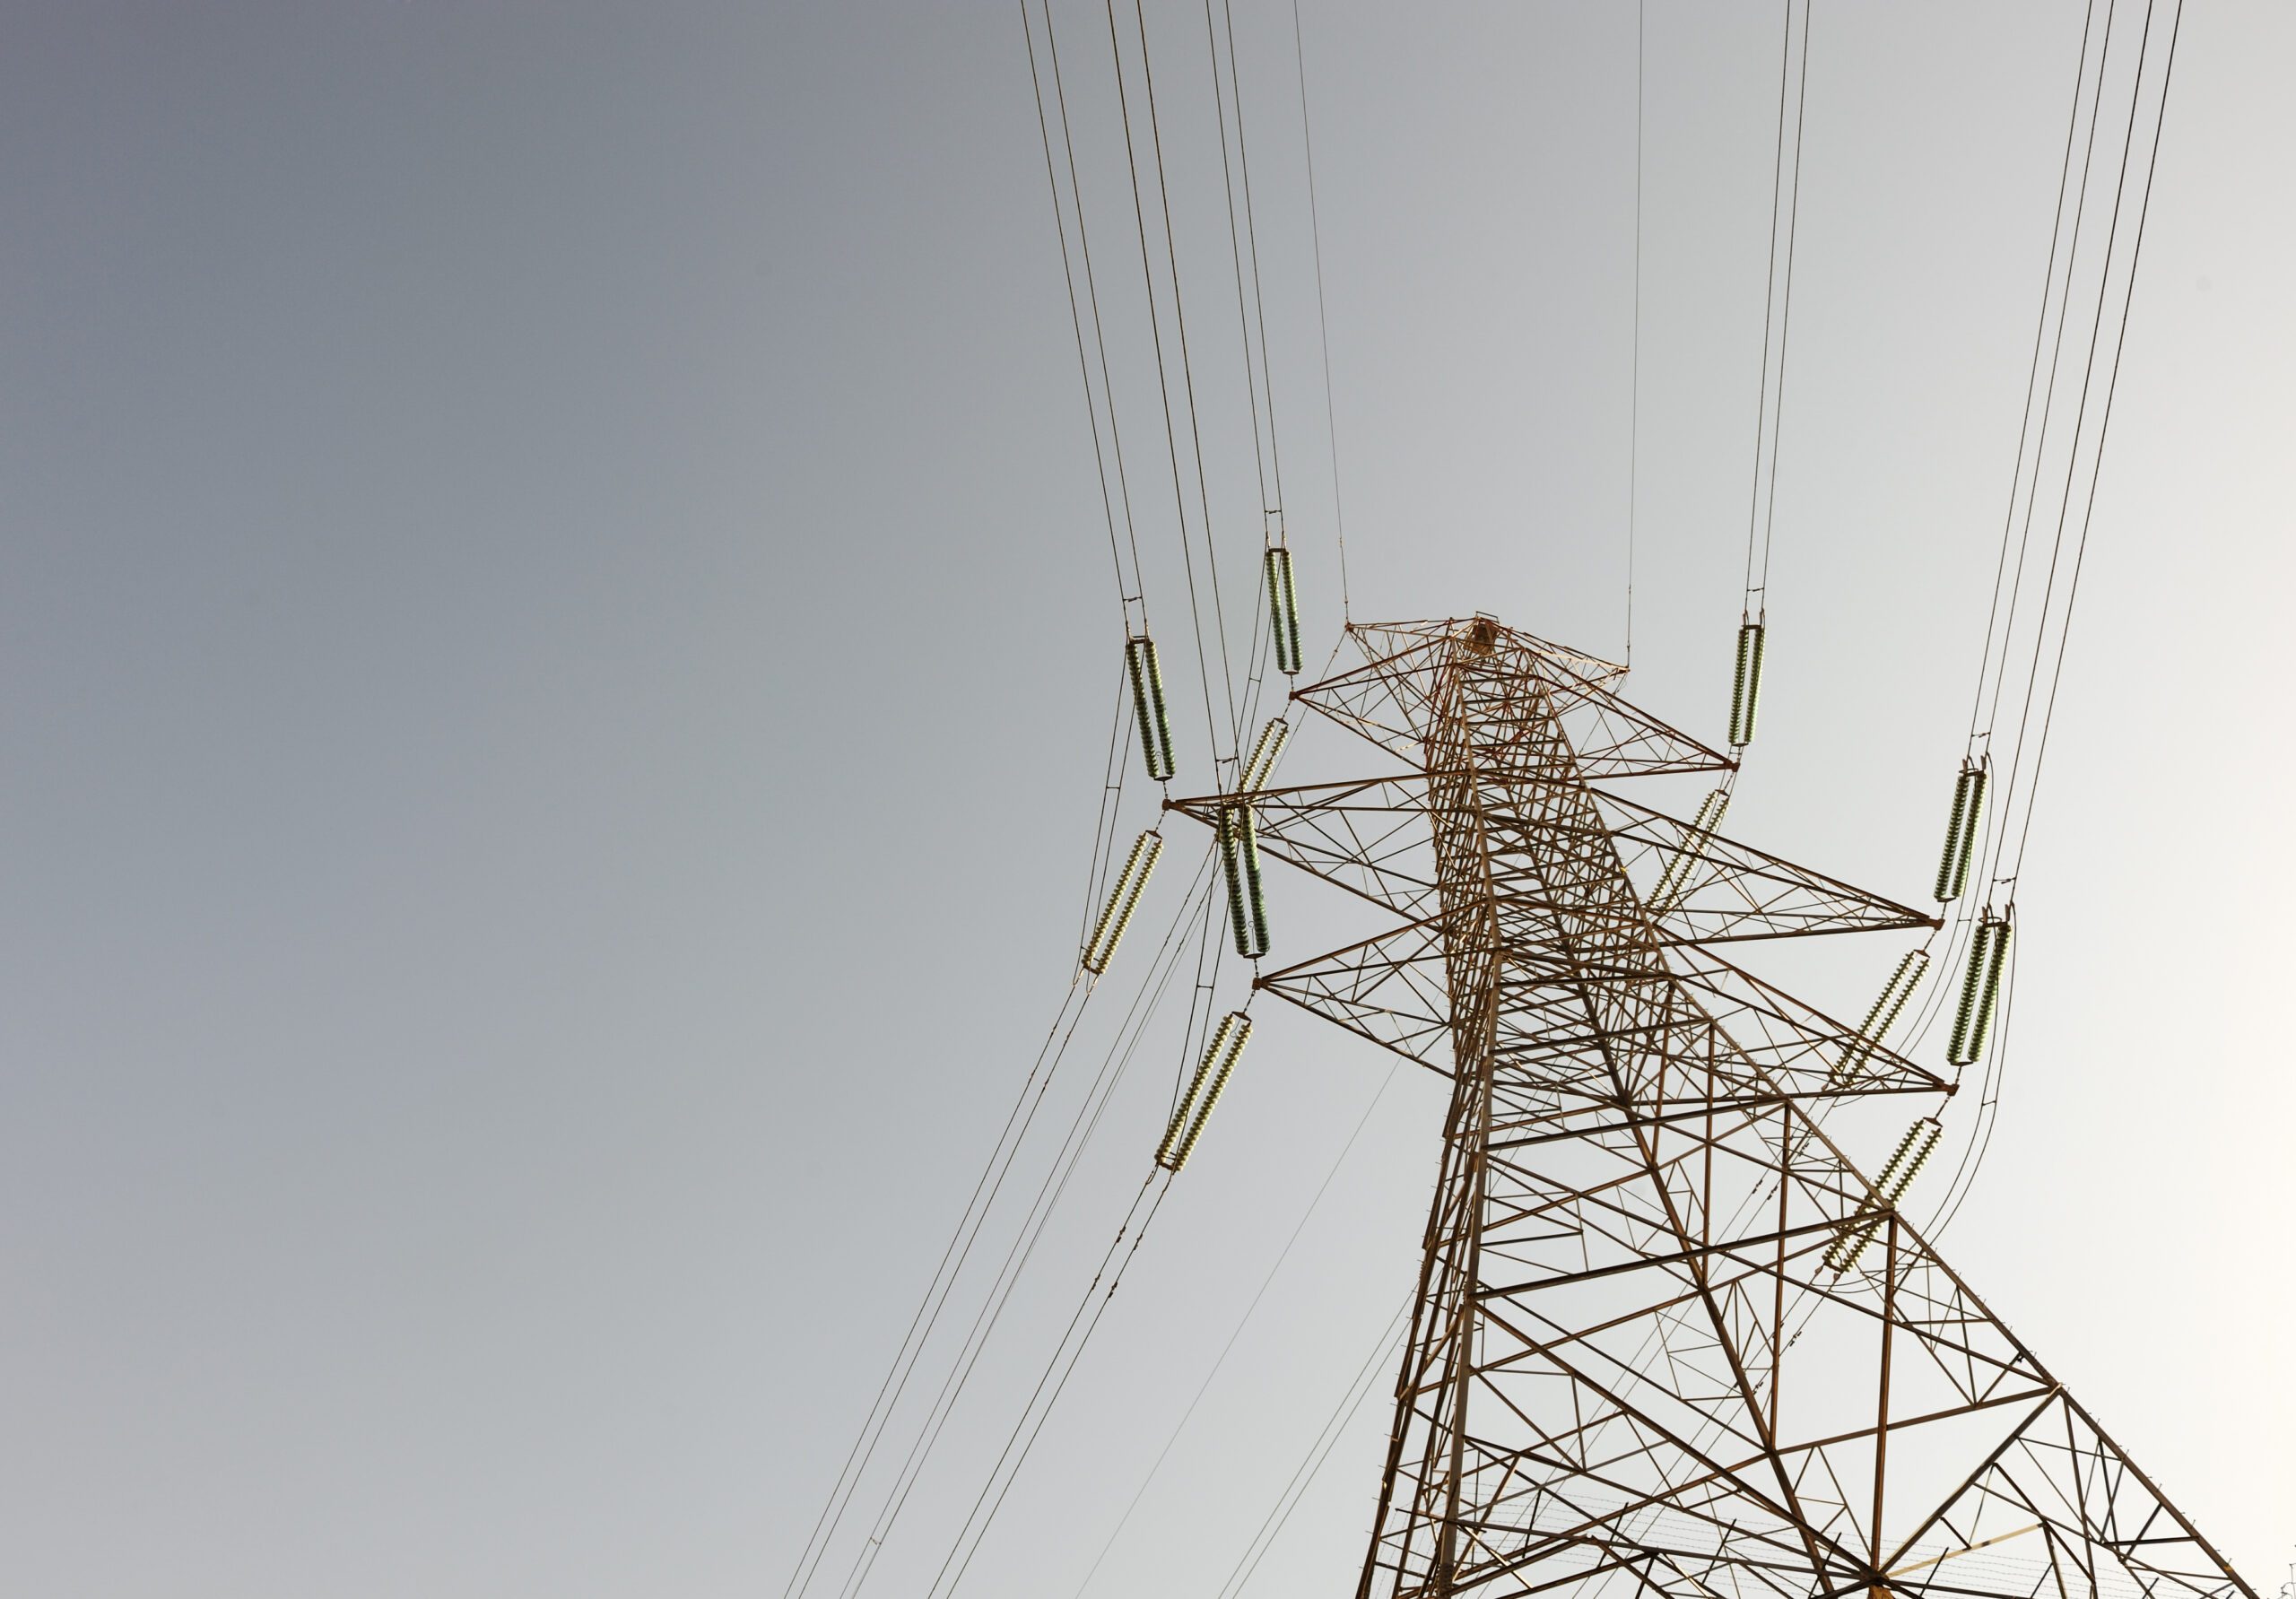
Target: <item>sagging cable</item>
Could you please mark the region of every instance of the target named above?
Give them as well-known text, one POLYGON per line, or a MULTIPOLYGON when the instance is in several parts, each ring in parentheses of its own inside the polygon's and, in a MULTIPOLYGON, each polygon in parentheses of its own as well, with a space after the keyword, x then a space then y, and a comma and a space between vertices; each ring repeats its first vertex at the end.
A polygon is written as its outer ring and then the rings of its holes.
POLYGON ((1748 746, 1754 736, 1766 641, 1766 622, 1746 621, 1739 630, 1728 742, 1734 750, 1748 746))
POLYGON ((1935 1150, 1942 1134, 1942 1124, 1934 1117, 1924 1117, 1910 1125, 1869 1192, 1869 1205, 1875 1212, 1860 1223, 1846 1227, 1836 1237, 1824 1259, 1825 1268, 1837 1273, 1853 1267, 1888 1213, 1895 1210, 1912 1181, 1935 1150))
POLYGON ((1175 1110, 1155 1156, 1156 1165, 1176 1174, 1185 1166, 1229 1080, 1249 1036, 1252 1025, 1248 1014, 1235 1011, 1222 1018, 1187 1090, 1175 1110))
POLYGON ((1152 639, 1144 633, 1127 638, 1126 651, 1126 667, 1148 776, 1157 782, 1169 781, 1176 773, 1175 762, 1158 657, 1152 639))
POLYGON ((1833 1087, 1854 1082, 1863 1075, 1875 1050, 1880 1047, 1926 973, 1931 960, 1926 949, 1916 949, 1905 954, 1874 1002, 1863 1024, 1832 1073, 1833 1087))
POLYGON ((1235 946, 1239 956, 1257 960, 1266 954, 1269 943, 1255 821, 1248 804, 1222 805, 1219 813, 1217 830, 1235 946))
POLYGON ((1105 905, 1083 954, 1083 968, 1096 976, 1104 974, 1135 911, 1161 850, 1162 841, 1160 832, 1149 829, 1138 837, 1112 887, 1105 905))
POLYGON ((1264 563, 1276 662, 1280 672, 1288 676, 1297 675, 1302 669, 1302 656, 1292 553, 1286 545, 1276 544, 1265 551, 1264 563))
POLYGON ((1963 893, 1977 844, 1988 780, 1988 772, 1981 762, 1965 760, 1955 784, 1948 828, 1940 861, 1934 897, 1942 903, 1951 903, 1963 893))
POLYGON ((1948 1049, 1948 1062, 1958 1067, 1974 1064, 1982 1056, 1996 1013, 2012 932, 2009 917, 1987 911, 1975 927, 1948 1049))

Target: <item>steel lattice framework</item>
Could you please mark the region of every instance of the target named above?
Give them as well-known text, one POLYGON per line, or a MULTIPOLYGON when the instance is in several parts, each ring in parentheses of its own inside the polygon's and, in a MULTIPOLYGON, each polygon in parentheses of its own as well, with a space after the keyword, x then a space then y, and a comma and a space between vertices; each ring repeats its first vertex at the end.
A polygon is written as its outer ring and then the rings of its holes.
POLYGON ((1648 808, 1599 785, 1645 774, 1729 770, 1733 760, 1620 700, 1622 669, 1482 619, 1350 629, 1368 663, 1292 696, 1397 758, 1387 776, 1174 803, 1207 824, 1240 802, 1254 805, 1261 848, 1405 917, 1391 932, 1262 977, 1257 985, 1449 1077, 1453 1088, 1384 1479, 1359 1596, 1547 1593, 1765 1595, 2249 1595, 2251 1590, 1820 1128, 1835 1101, 1946 1091, 1939 1077, 1744 970, 1722 952, 1748 940, 1934 926, 1931 917, 1648 808), (1846 1271, 1829 1269, 1829 1252, 1861 1232, 1867 1243, 1846 1271))

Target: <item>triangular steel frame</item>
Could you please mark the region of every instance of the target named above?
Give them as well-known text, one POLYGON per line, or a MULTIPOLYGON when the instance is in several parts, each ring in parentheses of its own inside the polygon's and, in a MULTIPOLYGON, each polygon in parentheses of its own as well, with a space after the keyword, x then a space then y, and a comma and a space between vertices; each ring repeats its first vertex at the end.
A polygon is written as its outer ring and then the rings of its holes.
POLYGON ((1292 696, 1398 759, 1403 769, 1355 780, 1170 802, 1205 822, 1225 804, 1254 806, 1261 848, 1405 917, 1387 933, 1261 975, 1256 984, 1449 1077, 1452 1095, 1377 1514, 1357 1599, 1485 1594, 1825 1599, 1863 1592, 1960 1599, 2256 1599, 2251 1590, 1826 1134, 1817 1117, 1844 1098, 1949 1091, 1944 1081, 1726 960, 1717 946, 1767 938, 1935 926, 1925 914, 1593 786, 1640 774, 1733 769, 1733 760, 1617 697, 1622 669, 1482 618, 1351 628, 1366 663, 1292 696))

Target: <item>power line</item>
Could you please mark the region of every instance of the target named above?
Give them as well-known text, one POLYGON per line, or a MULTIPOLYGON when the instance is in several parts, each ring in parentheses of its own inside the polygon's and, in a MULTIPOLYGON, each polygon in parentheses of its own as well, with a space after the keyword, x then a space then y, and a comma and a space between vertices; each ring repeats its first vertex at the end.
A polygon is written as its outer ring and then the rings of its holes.
POLYGON ((1344 624, 1352 620, 1335 420, 1332 394, 1327 316, 1309 96, 1304 61, 1304 47, 1298 0, 1292 0, 1292 15, 1314 263, 1321 365, 1333 482, 1335 522, 1342 592, 1344 624))
MULTIPOLYGON (((2049 681, 2030 768, 2023 758, 2028 734, 2033 733, 2033 700, 2044 656, 2049 655, 2053 602, 2074 491, 2083 458, 2083 427, 2096 369, 2147 72, 2155 9, 2148 0, 2129 85, 2129 109, 2114 178, 2114 205, 2098 269, 2095 312, 2082 363, 2082 385, 2059 495, 2059 507, 2011 755, 2005 776, 2004 798, 1988 830, 1983 870, 1992 884, 2006 886, 2013 908, 2063 668, 2094 508, 2145 229, 2181 22, 2181 0, 2175 5, 2154 108, 2155 112, 2096 436, 2086 451, 2089 482, 2074 537, 2071 573, 2061 611, 2057 611, 2049 681), (2021 786, 2024 804, 2021 818, 2014 810, 2021 786)), ((2098 58, 2088 142, 2057 308, 2058 330, 2036 439, 2007 619, 2001 623, 2001 660, 1993 682, 1994 713, 1979 730, 1976 708, 1972 713, 1970 751, 1996 732, 1999 701, 2009 673, 2014 617, 2036 506, 2042 495, 2042 456, 2074 290, 2074 269, 2109 61, 2116 6, 2109 3, 2098 58)), ((1976 1124, 1932 1221, 1939 1232, 1957 1216, 1991 1147, 2010 1042, 2016 951, 2013 944, 1994 1051, 1980 1085, 1976 1124)), ((1994 636, 2026 440, 2021 430, 2018 472, 2013 481, 1978 685, 1981 707, 1994 636)), ((2077 123, 2082 74, 2077 74, 2057 206, 2057 224, 2061 229, 2073 128, 2077 123)), ((2082 36, 2083 73, 2094 4, 2092 0, 2082 36)), ((2035 378, 2030 373, 2024 417, 2031 425, 2035 378)), ((2051 289, 2045 280, 2041 326, 2045 328, 2051 289)), ((2037 328, 2032 372, 2038 374, 2040 329, 2037 328)), ((2054 276, 2057 232, 2052 230, 2050 268, 2054 276)), ((1943 987, 1933 996, 1932 1015, 1943 1005, 1943 987)))
POLYGON ((1108 412, 1109 448, 1116 466, 1117 500, 1121 506, 1132 565, 1128 581, 1116 540, 1114 508, 1109 504, 1107 458, 1102 453, 1090 367, 1083 351, 1083 313, 1078 304, 1051 144, 1041 78, 1026 0, 1021 0, 1022 20, 1064 268, 1064 283, 1070 307, 1113 561, 1127 632, 1131 631, 1131 606, 1140 607, 1142 630, 1146 631, 1146 603, 1126 471, 1077 165, 1049 0, 1042 0, 1048 58, 1053 73, 1055 97, 1077 225, 1078 250, 1085 282, 1100 378, 1100 389, 1108 412))
POLYGON ((1791 72, 1794 36, 1793 0, 1786 0, 1782 30, 1777 135, 1754 457, 1749 515, 1743 614, 1745 621, 1760 621, 1765 613, 1771 523, 1774 519, 1777 438, 1783 395, 1787 335, 1789 327, 1791 287, 1807 81, 1809 4, 1803 0, 1803 62, 1795 97, 1792 191, 1788 198, 1786 132, 1788 87, 1796 81, 1791 72), (1783 303, 1781 308, 1779 268, 1781 210, 1786 244, 1783 303), (1774 311, 1778 313, 1777 377, 1773 393, 1771 341, 1774 311), (1764 440, 1770 442, 1768 517, 1764 517, 1764 440), (1755 559, 1760 547, 1759 582, 1755 559))
POLYGON ((842 1466, 783 1593, 785 1596, 805 1592, 880 1442, 974 1243, 1051 1081, 1044 1068, 1049 1054, 1056 1073, 1083 1009, 1079 986, 1074 980, 1049 1030, 938 1264, 934 1276, 842 1466))
MULTIPOLYGON (((2083 160, 2083 169, 2066 255, 2066 277, 2057 302, 2057 321, 2025 500, 2025 506, 2003 625, 2002 657, 1996 672, 1984 733, 1989 756, 2009 670, 2009 652, 2013 639, 2035 511, 2041 493, 2040 481, 2071 316, 2074 279, 2101 117, 2105 74, 2109 65, 2118 0, 2109 0, 2083 160)), ((2045 603, 2037 628, 2046 629, 2048 610, 2045 603)), ((2077 452, 2079 442, 2077 428, 2072 448, 2077 452)))
MULTIPOLYGON (((1216 639, 1222 664, 1222 683, 1228 703, 1231 755, 1240 760, 1232 673, 1225 631, 1201 433, 1170 205, 1150 49, 1141 0, 1134 0, 1135 27, 1141 48, 1142 72, 1162 230, 1165 244, 1193 464, 1199 493, 1200 526, 1205 545, 1216 639)), ((1205 675, 1205 700, 1215 763, 1218 759, 1216 725, 1213 719, 1193 561, 1184 509, 1180 517, 1180 539, 1195 624, 1200 670, 1205 675)), ((1120 105, 1126 104, 1122 93, 1122 63, 1119 52, 1118 65, 1120 105)), ((1162 382, 1161 334, 1156 343, 1162 382)), ((1127 149, 1131 148, 1128 110, 1126 114, 1127 149)), ((1152 320, 1153 316, 1153 283, 1150 278, 1152 320)), ((1167 427, 1170 426, 1167 395, 1167 427)), ((1113 24, 1113 0, 1109 0, 1113 24)), ((1178 465, 1175 458, 1176 491, 1178 465)))
POLYGON ((1766 612, 1767 583, 1774 525, 1779 456, 1782 433, 1782 417, 1796 243, 1810 43, 1811 0, 1803 0, 1802 55, 1796 91, 1793 170, 1786 237, 1787 249, 1780 314, 1777 385, 1772 408, 1767 500, 1763 517, 1762 545, 1760 572, 1762 609, 1766 612))
POLYGON ((1396 1347, 1416 1296, 1406 1299, 1388 1322, 1288 1480, 1283 1491, 1222 1585, 1214 1599, 1231 1599, 1250 1580, 1324 1465, 1351 1421, 1375 1389, 1377 1374, 1383 1358, 1396 1347))
POLYGON ((955 1567, 948 1590, 952 1595, 963 1578, 1083 1355, 1170 1191, 1170 1173, 1156 1167, 1143 1184, 1046 1367, 981 1490, 927 1591, 927 1599, 941 1594, 943 1581, 955 1567), (988 1493, 1010 1457, 1011 1468, 991 1501, 988 1493), (1140 1204, 1153 1190, 1136 1233, 1132 1225, 1140 1204), (1089 1308, 1091 1314, 1072 1350, 1068 1341, 1089 1308), (1054 1386, 1040 1412, 1037 1403, 1048 1381, 1054 1386), (956 1559, 970 1535, 971 1543, 961 1563, 956 1559), (1132 1246, 1117 1259, 1129 1235, 1132 1246), (1104 1293, 1100 1290, 1103 1279, 1109 1284, 1104 1293), (1067 1351, 1065 1367, 1060 1357, 1067 1351))
MULTIPOLYGON (((2045 757, 2096 498, 2143 245, 2180 28, 2183 0, 2176 0, 2155 117, 2097 434, 2089 465, 2090 481, 2075 537, 2073 567, 2032 768, 2025 778, 2025 808, 2008 874, 2013 894, 2030 833, 2041 764, 2045 757)), ((2099 291, 2099 301, 2075 424, 2076 448, 2103 317, 2113 244, 2118 235, 2154 10, 2148 3, 2131 96, 2130 113, 2099 291)), ((2060 504, 2056 548, 2061 548, 2069 511, 2074 470, 2068 461, 2065 496, 2060 504)), ((2018 743, 2019 762, 2034 689, 2034 676, 2029 676, 2018 743)), ((2044 621, 2048 590, 2054 587, 2057 554, 2053 547, 2048 587, 2044 590, 2044 621)), ((2037 637, 2034 667, 2038 674, 2039 644, 2037 637)), ((2004 803, 2004 822, 2013 787, 2004 803)))
MULTIPOLYGON (((1210 678, 1194 574, 1181 469, 1178 456, 1178 438, 1161 332, 1161 321, 1151 259, 1151 249, 1120 40, 1112 0, 1106 0, 1105 5, 1144 287, 1180 543, 1189 593, 1191 614, 1212 755, 1217 760, 1217 721, 1210 703, 1210 678)), ((1178 303, 1178 283, 1175 276, 1175 300, 1178 303)))
MULTIPOLYGON (((2048 248, 2010 491, 2006 504, 1964 758, 1988 760, 2002 682, 2005 681, 2041 465, 2054 401, 2087 196, 2118 0, 2109 0, 2100 40, 2087 140, 2083 143, 2083 172, 2076 187, 2069 179, 2084 89, 2088 84, 2090 41, 2095 30, 2097 0, 2088 0, 2076 56, 2048 248), (2052 303, 2057 312, 2057 337, 2047 337, 2052 303), (1994 709, 1985 713, 1987 682, 1994 683, 1994 709), (2016 512, 2021 494, 2028 510, 2021 532, 2016 512), (2051 351, 2046 382, 2040 377, 2044 346, 2051 351), (2066 243, 2062 283, 2058 282, 2059 243, 2066 243), (2008 610, 2001 609, 2004 576, 2008 578, 2008 610), (2066 230, 2067 195, 2073 203, 2070 234, 2066 230), (2009 564, 2013 533, 2016 534, 2016 564, 2009 564), (1993 672, 1996 636, 2000 651, 1997 677, 1993 672), (2039 428, 2033 403, 2039 399, 2039 428)), ((1959 902, 1950 926, 1942 970, 1958 969, 1979 915, 1981 897, 1969 894, 1959 902)), ((1943 979, 1933 986, 1908 1033, 1909 1049, 1921 1042, 1952 1004, 1952 984, 1943 979)), ((1999 820, 2006 807, 1996 806, 1982 836, 1970 881, 1988 882, 2000 851, 1999 820)), ((1995 1048, 1997 1062, 2006 1040, 1995 1048)))
POLYGON ((1220 61, 1220 27, 1215 25, 1211 0, 1205 0, 1205 17, 1238 307, 1239 340, 1243 356, 1253 439, 1255 469, 1261 497, 1263 543, 1268 543, 1269 517, 1281 519, 1284 502, 1275 418, 1274 376, 1266 342, 1266 321, 1240 91, 1240 65, 1235 48, 1231 8, 1222 0, 1222 11, 1228 51, 1228 71, 1223 87, 1220 61), (1235 156, 1230 157, 1229 110, 1234 110, 1235 156), (1240 169, 1242 227, 1238 228, 1238 176, 1240 169), (1264 438, 1261 421, 1261 395, 1265 395, 1266 425, 1264 438), (1247 252, 1249 258, 1249 290, 1245 283, 1247 252), (1257 361, 1254 363, 1256 317, 1257 361))
MULTIPOLYGON (((2054 294, 2057 256, 2083 87, 2088 66, 2088 41, 2094 20, 2097 0, 2087 0, 2080 47, 2076 58, 2074 93, 2068 109, 2058 187, 2044 277, 2044 290, 2039 308, 2008 503, 2006 507, 1980 665, 1970 714, 1968 752, 1974 756, 1986 685, 1988 679, 2002 586, 2006 571, 2009 543, 2020 485, 2023 481, 2027 446, 2032 422, 2032 404, 2038 387, 2049 303, 2054 294)), ((2100 55, 2099 91, 2101 95, 2102 58, 2100 55)), ((2071 264, 2067 263, 2068 291, 2071 264)))
POLYGON ((1631 668, 1634 563, 1639 491, 1639 332, 1641 303, 1644 152, 1645 41, 1646 0, 1637 0, 1636 109, 1630 452, 1629 483, 1629 517, 1627 526, 1625 631, 1624 664, 1631 668))
POLYGON ((1392 1064, 1361 1113, 1244 1311, 1119 1518, 1077 1590, 1081 1597, 1113 1548, 1237 1343, 1327 1192, 1342 1164, 1352 1149, 1396 1073, 1392 1064))
POLYGON ((1212 855, 1205 853, 1183 898, 1182 905, 1149 965, 1092 1082, 1089 1085, 984 1300, 892 1482, 839 1593, 857 1594, 900 1517, 1012 1296, 1068 1186, 1138 1047, 1148 1020, 1161 1001, 1185 943, 1173 943, 1211 890, 1206 879, 1212 855))

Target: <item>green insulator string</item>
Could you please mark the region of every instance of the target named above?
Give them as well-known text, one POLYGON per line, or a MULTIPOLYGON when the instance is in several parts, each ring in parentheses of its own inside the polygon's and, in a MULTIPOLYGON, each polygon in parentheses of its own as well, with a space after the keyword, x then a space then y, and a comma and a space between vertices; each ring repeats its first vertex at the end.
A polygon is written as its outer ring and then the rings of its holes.
POLYGON ((1288 676, 1296 676, 1301 670, 1302 660, 1300 625, 1292 552, 1283 543, 1268 547, 1264 553, 1265 578, 1270 609, 1273 639, 1278 671, 1288 676))
POLYGON ((1148 777, 1158 782, 1168 782, 1176 773, 1170 732, 1158 658, 1153 640, 1144 633, 1127 639, 1126 649, 1126 667, 1148 777))
POLYGON ((1268 934, 1254 818, 1248 804, 1224 805, 1219 812, 1218 834, 1233 936, 1238 954, 1257 960, 1268 952, 1268 934))

